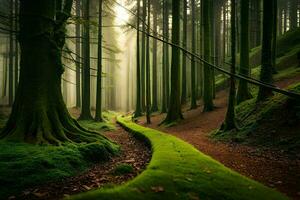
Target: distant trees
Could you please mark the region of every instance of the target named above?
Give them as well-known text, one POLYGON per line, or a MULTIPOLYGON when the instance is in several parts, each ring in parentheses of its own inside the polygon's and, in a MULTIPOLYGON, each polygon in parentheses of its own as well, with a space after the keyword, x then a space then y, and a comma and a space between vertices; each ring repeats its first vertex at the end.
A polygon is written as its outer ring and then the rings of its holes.
MULTIPOLYGON (((191 59, 191 75, 190 73, 191 79, 191 109, 195 109, 197 107, 196 98, 196 60, 194 56, 192 54, 191 59)), ((191 8, 192 22, 191 20, 192 27, 191 31, 192 31, 191 41, 192 53, 195 54, 196 54, 196 7, 195 0, 191 0, 191 8)))

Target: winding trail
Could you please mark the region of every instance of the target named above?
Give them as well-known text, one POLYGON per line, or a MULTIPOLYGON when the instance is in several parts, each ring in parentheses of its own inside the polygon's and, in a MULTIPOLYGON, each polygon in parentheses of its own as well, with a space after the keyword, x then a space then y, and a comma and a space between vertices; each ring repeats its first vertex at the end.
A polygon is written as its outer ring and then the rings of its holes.
MULTIPOLYGON (((209 137, 210 132, 220 127, 225 117, 227 106, 227 91, 221 91, 217 93, 215 101, 216 108, 214 111, 207 113, 202 113, 203 107, 201 106, 194 110, 191 110, 187 107, 183 108, 184 114, 184 120, 177 125, 169 128, 159 126, 160 122, 165 118, 165 114, 156 114, 151 118, 152 124, 147 126, 145 117, 139 119, 138 123, 141 125, 162 131, 178 137, 191 144, 202 152, 212 157, 228 167, 250 178, 258 181, 270 187, 273 187, 286 194, 293 199, 300 199, 300 155, 291 157, 281 152, 270 150, 264 150, 258 149, 252 146, 248 146, 234 143, 225 143, 214 141, 209 137)), ((300 82, 300 76, 281 80, 276 83, 277 86, 284 88, 294 83, 300 82)), ((203 103, 199 102, 200 106, 203 103)))

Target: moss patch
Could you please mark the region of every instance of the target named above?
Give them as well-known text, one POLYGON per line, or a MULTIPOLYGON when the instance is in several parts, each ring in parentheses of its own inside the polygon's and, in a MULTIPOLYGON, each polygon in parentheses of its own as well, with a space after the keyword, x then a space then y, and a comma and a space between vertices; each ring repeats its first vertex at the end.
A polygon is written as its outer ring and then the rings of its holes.
MULTIPOLYGON (((257 104, 255 98, 242 103, 236 109, 237 119, 241 129, 238 131, 234 130, 234 131, 218 133, 212 135, 216 139, 256 145, 266 148, 276 148, 287 151, 290 153, 298 152, 300 149, 300 101, 292 99, 280 94, 276 94, 267 101, 257 104)), ((300 84, 295 84, 289 88, 299 93, 300 91, 300 84)))
POLYGON ((130 199, 132 200, 139 199, 143 200, 152 199, 177 200, 194 199, 263 199, 288 199, 284 195, 276 191, 254 181, 244 177, 233 171, 223 166, 222 164, 203 154, 190 145, 174 137, 152 129, 142 127, 134 123, 129 119, 119 118, 118 122, 140 138, 144 138, 151 143, 153 154, 152 160, 147 168, 143 173, 133 180, 121 186, 107 189, 107 188, 97 190, 71 197, 71 199, 96 199, 109 200, 113 199, 126 200, 130 199))
POLYGON ((114 169, 113 174, 118 175, 123 175, 132 173, 134 170, 132 166, 128 164, 121 164, 119 165, 114 169))

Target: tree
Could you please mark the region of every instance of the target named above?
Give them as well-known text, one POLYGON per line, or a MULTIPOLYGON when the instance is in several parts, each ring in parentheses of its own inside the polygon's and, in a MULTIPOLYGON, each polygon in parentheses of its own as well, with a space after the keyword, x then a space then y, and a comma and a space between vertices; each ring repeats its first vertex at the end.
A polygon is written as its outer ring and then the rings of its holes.
MULTIPOLYGON (((17 37, 17 34, 15 34, 15 76, 14 91, 16 92, 17 90, 19 78, 18 79, 19 67, 19 45, 17 37)), ((15 15, 15 30, 17 33, 18 29, 18 22, 19 16, 18 18, 19 12, 18 14, 19 5, 19 1, 17 0, 15 0, 15 9, 14 7, 15 13, 14 11, 15 15)))
POLYGON ((143 7, 142 18, 142 47, 141 72, 141 104, 142 110, 144 113, 146 106, 146 101, 145 103, 146 97, 146 84, 145 86, 146 80, 145 74, 146 70, 146 48, 145 50, 146 42, 146 21, 147 9, 146 11, 147 0, 143 0, 142 3, 143 7))
MULTIPOLYGON (((152 61, 153 59, 152 66, 152 70, 153 68, 152 75, 152 112, 154 112, 158 111, 158 101, 157 80, 157 40, 155 39, 153 39, 153 54, 152 61)), ((157 34, 157 13, 158 1, 154 1, 152 2, 153 8, 153 34, 156 38, 157 34)))
POLYGON ((13 86, 14 82, 13 76, 14 60, 14 46, 13 29, 14 18, 13 13, 13 1, 11 0, 9 4, 10 15, 9 18, 9 30, 10 28, 9 35, 9 100, 8 102, 9 106, 12 106, 13 102, 14 92, 13 86))
POLYGON ((150 124, 151 122, 151 100, 150 77, 150 36, 149 38, 150 30, 150 13, 151 5, 150 0, 148 0, 147 4, 148 6, 148 14, 147 18, 148 20, 147 24, 148 24, 147 28, 147 32, 146 47, 146 113, 147 123, 150 124))
POLYGON ((99 0, 99 16, 98 35, 98 52, 97 65, 98 63, 97 72, 97 83, 96 102, 95 121, 100 122, 104 121, 103 120, 102 117, 102 8, 103 0, 99 0))
POLYGON ((272 23, 273 21, 273 32, 272 49, 272 63, 273 69, 272 67, 273 73, 273 74, 277 74, 278 73, 276 67, 276 62, 277 46, 277 37, 278 29, 277 31, 278 25, 278 4, 277 0, 275 0, 274 3, 274 13, 272 23))
MULTIPOLYGON (((186 103, 187 95, 187 87, 186 83, 187 79, 187 66, 186 55, 183 51, 182 56, 182 88, 181 99, 181 103, 184 104, 186 103)), ((187 25, 187 0, 183 0, 183 40, 183 48, 186 49, 187 49, 187 30, 188 32, 187 25)))
POLYGON ((290 30, 295 30, 297 28, 298 24, 298 13, 297 15, 298 9, 298 0, 291 0, 289 1, 290 9, 290 30))
POLYGON ((84 61, 82 83, 83 83, 82 92, 82 107, 81 114, 79 119, 82 120, 91 120, 92 118, 91 112, 90 109, 90 26, 89 22, 90 16, 90 0, 84 0, 84 10, 83 14, 84 18, 84 39, 83 37, 84 43, 84 51, 83 49, 84 55, 83 53, 84 61))
MULTIPOLYGON (((167 44, 165 42, 163 45, 163 53, 162 72, 163 76, 162 87, 162 110, 161 112, 163 113, 167 112, 168 107, 169 103, 169 48, 167 44)), ((169 23, 169 11, 168 0, 163 0, 163 36, 164 38, 168 38, 169 32, 169 27, 168 29, 169 23)))
MULTIPOLYGON (((210 57, 211 51, 211 44, 210 40, 212 39, 210 34, 211 32, 210 23, 211 5, 211 0, 203 0, 202 3, 203 26, 203 30, 204 34, 203 34, 204 54, 204 60, 209 61, 211 60, 211 55, 210 57)), ((214 110, 213 99, 213 88, 212 80, 213 82, 212 74, 212 70, 210 66, 206 63, 204 65, 204 107, 203 111, 205 112, 214 110)))
POLYGON ((61 59, 62 50, 64 46, 65 42, 66 25, 71 11, 73 0, 61 1, 46 0, 40 1, 27 0, 25 1, 20 1, 20 32, 19 39, 21 51, 20 74, 20 80, 16 96, 8 122, 0 135, 1 139, 16 141, 24 141, 32 143, 40 144, 44 143, 57 144, 64 142, 92 142, 102 138, 104 144, 108 151, 113 150, 109 147, 109 143, 105 138, 100 135, 89 132, 83 129, 69 114, 63 99, 61 89, 61 77, 64 70, 61 59))
MULTIPOLYGON (((231 75, 230 80, 230 87, 228 103, 228 107, 226 117, 221 129, 224 131, 228 131, 231 130, 236 129, 235 112, 235 79, 233 75, 231 75)), ((231 71, 230 69, 231 74, 235 74, 236 69, 236 4, 235 0, 231 0, 231 57, 232 55, 231 71)))
POLYGON ((141 105, 141 87, 140 80, 141 82, 141 77, 140 72, 141 74, 140 63, 140 35, 139 31, 140 23, 140 0, 137 0, 137 36, 136 40, 137 38, 136 44, 137 42, 136 55, 137 62, 136 65, 136 71, 137 75, 136 86, 136 105, 134 117, 136 118, 142 116, 141 105))
MULTIPOLYGON (((240 63, 239 74, 247 76, 249 76, 250 71, 249 62, 249 9, 250 1, 248 0, 241 0, 241 21, 240 19, 241 27, 241 44, 240 59, 240 63)), ((241 80, 240 79, 237 94, 237 104, 249 99, 252 97, 249 91, 248 85, 247 81, 241 80)))
MULTIPOLYGON (((81 52, 81 26, 79 22, 77 22, 76 25, 76 106, 78 109, 81 105, 81 82, 80 78, 81 70, 81 57, 80 59, 81 52)), ((78 18, 77 21, 81 16, 81 2, 80 0, 76 0, 76 17, 78 18)))
MULTIPOLYGON (((181 111, 181 103, 180 98, 181 100, 180 90, 181 86, 180 81, 181 76, 180 73, 180 51, 177 47, 173 46, 172 49, 172 53, 171 74, 171 86, 170 103, 166 119, 164 121, 165 124, 170 124, 178 121, 182 119, 183 117, 181 111)), ((176 45, 179 45, 180 39, 180 3, 175 3, 175 1, 173 1, 172 6, 172 43, 176 45)))
MULTIPOLYGON (((191 66, 191 109, 193 109, 197 108, 196 97, 196 65, 195 56, 192 55, 191 66)), ((196 9, 195 0, 191 0, 191 4, 192 22, 192 40, 191 38, 192 53, 195 54, 196 52, 196 24, 195 26, 196 20, 196 9)))
MULTIPOLYGON (((266 83, 271 84, 273 83, 273 79, 272 75, 273 71, 272 48, 273 33, 274 23, 270 23, 270 19, 274 19, 275 12, 274 1, 263 0, 263 28, 262 49, 262 55, 261 62, 262 64, 260 78, 261 81, 266 83)), ((257 101, 263 101, 265 100, 273 94, 271 89, 261 86, 258 93, 257 101)))

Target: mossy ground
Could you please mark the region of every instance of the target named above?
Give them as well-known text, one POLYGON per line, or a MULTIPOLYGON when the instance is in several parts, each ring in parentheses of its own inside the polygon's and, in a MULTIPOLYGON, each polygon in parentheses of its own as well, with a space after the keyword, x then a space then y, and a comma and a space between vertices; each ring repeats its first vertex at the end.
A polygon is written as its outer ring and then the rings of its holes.
POLYGON ((147 168, 143 173, 133 180, 121 186, 97 190, 71 197, 71 199, 96 199, 109 200, 114 199, 123 200, 132 200, 139 199, 143 200, 152 199, 176 200, 195 199, 257 199, 286 199, 288 198, 276 191, 254 181, 244 177, 233 171, 225 167, 221 164, 209 157, 203 154, 190 145, 174 137, 152 129, 142 127, 133 123, 130 119, 119 118, 118 121, 137 137, 147 140, 151 144, 153 152, 152 160, 147 168))
MULTIPOLYGON (((0 181, 1 185, 0 190, 0 197, 5 199, 11 195, 17 194, 27 188, 50 182, 59 180, 63 178, 73 176, 91 167, 94 163, 106 161, 119 150, 117 145, 106 140, 88 144, 79 144, 67 143, 61 146, 43 145, 34 145, 23 143, 15 143, 4 141, 0 141, 0 181)), ((84 121, 82 125, 86 128, 92 129, 100 132, 108 126, 113 128, 112 124, 100 123, 94 123, 93 126, 98 128, 94 129, 88 126, 87 127, 84 121)), ((0 117, 0 130, 4 126, 7 116, 2 114, 0 117)))
MULTIPOLYGON (((237 119, 240 129, 227 132, 217 132, 213 133, 213 138, 220 140, 232 141, 247 144, 258 145, 265 148, 277 148, 281 150, 287 151, 290 153, 299 152, 300 148, 300 100, 292 99, 280 94, 275 94, 272 98, 262 103, 257 104, 256 98, 254 98, 244 102, 236 107, 237 119)), ((295 84, 288 88, 300 93, 300 84, 295 84)), ((257 88, 252 92, 257 94, 257 88)))

